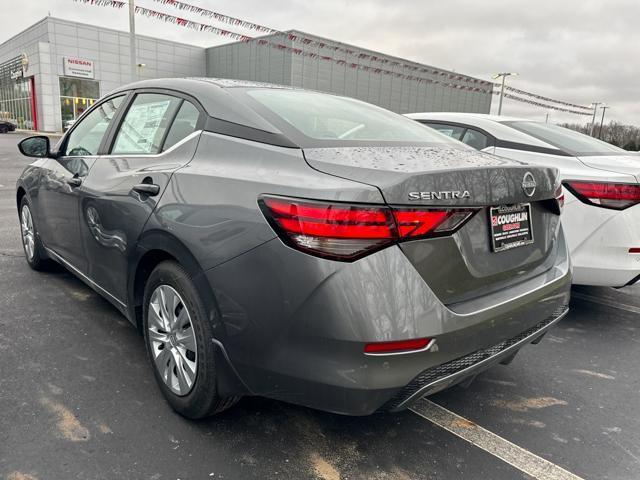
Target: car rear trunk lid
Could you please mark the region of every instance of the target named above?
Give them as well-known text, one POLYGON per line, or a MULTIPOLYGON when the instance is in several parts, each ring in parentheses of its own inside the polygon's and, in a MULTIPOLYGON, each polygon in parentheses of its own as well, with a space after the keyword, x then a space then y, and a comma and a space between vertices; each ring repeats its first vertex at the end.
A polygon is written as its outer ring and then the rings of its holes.
POLYGON ((305 158, 311 167, 323 172, 378 187, 389 206, 405 206, 442 208, 447 207, 471 207, 479 210, 461 229, 451 236, 408 241, 400 244, 402 250, 430 287, 445 304, 451 305, 491 293, 542 273, 552 267, 559 228, 559 216, 552 208, 558 183, 556 168, 535 166, 497 157, 463 147, 353 147, 304 149, 305 158), (494 251, 491 239, 491 207, 530 203, 533 243, 503 251, 494 251))
POLYGON ((587 156, 579 156, 578 158, 581 162, 589 167, 610 172, 630 175, 634 177, 637 182, 640 182, 640 154, 635 154, 631 153, 627 155, 587 156))

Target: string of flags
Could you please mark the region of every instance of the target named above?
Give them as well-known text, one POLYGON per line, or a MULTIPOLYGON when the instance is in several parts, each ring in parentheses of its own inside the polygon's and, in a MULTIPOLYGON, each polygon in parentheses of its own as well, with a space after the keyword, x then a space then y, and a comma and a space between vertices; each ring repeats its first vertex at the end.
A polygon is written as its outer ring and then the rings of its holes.
POLYGON ((221 36, 244 42, 247 42, 253 38, 251 37, 227 30, 215 27, 211 25, 196 22, 139 6, 135 6, 135 13, 150 18, 158 19, 162 21, 198 31, 209 32, 221 36))
POLYGON ((343 53, 354 56, 359 59, 391 66, 401 66, 405 70, 439 76, 454 80, 489 86, 493 86, 492 82, 462 75, 407 63, 397 60, 378 56, 346 47, 294 34, 280 31, 261 25, 245 21, 241 19, 225 15, 184 2, 177 0, 153 0, 158 3, 171 6, 177 9, 194 13, 232 25, 244 27, 264 33, 281 35, 293 42, 300 43, 306 46, 343 53))
POLYGON ((236 26, 262 33, 273 34, 282 33, 278 31, 265 26, 250 22, 244 20, 219 13, 176 0, 155 0, 155 1, 164 5, 170 5, 170 6, 206 17, 214 19, 219 22, 234 26, 236 26))
MULTIPOLYGON (((572 109, 566 108, 561 107, 540 102, 533 100, 520 97, 507 93, 505 93, 503 97, 524 103, 544 108, 548 110, 552 110, 557 111, 579 115, 584 115, 591 116, 593 113, 593 111, 589 112, 580 111, 572 109)), ((500 91, 494 91, 494 95, 499 95, 500 91)))
MULTIPOLYGON (((368 60, 393 67, 400 66, 405 70, 426 73, 437 76, 444 76, 448 79, 430 78, 391 70, 334 57, 285 44, 265 38, 257 38, 198 22, 139 6, 135 6, 135 13, 140 15, 194 30, 211 33, 224 37, 243 42, 255 41, 258 45, 266 46, 282 51, 287 51, 295 55, 332 62, 338 65, 362 71, 423 83, 437 85, 449 88, 487 94, 500 94, 492 87, 501 85, 447 72, 409 65, 392 59, 383 58, 335 45, 284 32, 277 31, 264 26, 218 13, 176 0, 153 0, 160 3, 205 16, 227 24, 264 33, 275 33, 286 36, 292 43, 301 43, 305 46, 313 45, 318 47, 318 52, 322 49, 341 51, 346 54, 355 56, 359 60, 368 60), (473 84, 460 84, 447 81, 454 79, 468 82, 473 84), (481 83, 490 87, 484 88, 472 85, 481 83)), ((505 93, 506 98, 552 110, 581 115, 591 115, 592 110, 588 107, 555 100, 506 86, 508 91, 533 97, 536 101, 505 93), (552 102, 572 107, 571 109, 547 104, 536 100, 552 102), (589 112, 579 111, 572 108, 591 110, 589 112)), ((124 8, 127 2, 120 0, 73 0, 76 2, 119 9, 124 8)))
MULTIPOLYGON (((522 95, 526 95, 543 101, 555 103, 571 107, 590 111, 586 114, 590 115, 593 111, 592 107, 575 104, 559 100, 557 100, 539 95, 528 92, 509 86, 505 86, 506 90, 522 95)), ((500 84, 493 84, 496 86, 500 86, 500 84)))
MULTIPOLYGON (((338 65, 360 70, 418 82, 438 85, 450 88, 488 94, 492 94, 494 90, 468 85, 458 84, 439 79, 423 77, 371 66, 332 57, 289 45, 272 41, 265 38, 255 38, 209 25, 189 20, 140 6, 135 6, 135 13, 144 16, 198 31, 205 31, 236 40, 244 42, 255 40, 258 45, 268 46, 277 50, 290 52, 294 55, 334 62, 338 65)), ((126 2, 119 0, 76 0, 74 1, 93 5, 114 7, 119 9, 125 6, 126 2)))

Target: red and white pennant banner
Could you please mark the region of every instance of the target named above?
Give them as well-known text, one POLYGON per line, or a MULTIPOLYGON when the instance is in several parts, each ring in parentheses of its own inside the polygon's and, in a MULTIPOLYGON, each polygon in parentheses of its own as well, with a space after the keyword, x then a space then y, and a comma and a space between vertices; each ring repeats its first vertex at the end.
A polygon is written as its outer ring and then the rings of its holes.
MULTIPOLYGON (((219 21, 269 34, 281 34, 293 42, 328 50, 341 52, 347 55, 353 55, 359 59, 394 66, 400 66, 406 70, 438 76, 445 76, 449 79, 483 85, 501 87, 499 84, 439 70, 431 69, 381 57, 364 52, 355 50, 293 34, 280 31, 261 25, 249 22, 177 0, 153 0, 159 3, 215 19, 219 21)), ((508 91, 547 102, 555 103, 583 110, 590 110, 592 108, 546 97, 512 87, 505 86, 508 91)), ((330 59, 329 55, 320 57, 330 59)), ((344 63, 349 62, 345 58, 344 63)))
MULTIPOLYGON (((124 7, 127 4, 123 1, 113 0, 82 0, 83 2, 84 3, 93 5, 102 6, 112 7, 120 9, 124 7)), ((75 0, 73 1, 77 1, 79 0, 75 0)))
MULTIPOLYGON (((528 99, 505 93, 504 97, 510 99, 524 103, 544 108, 550 110, 559 111, 579 115, 591 116, 592 113, 565 108, 543 103, 536 101, 528 99)), ((499 92, 495 91, 494 94, 499 95, 499 92)))
MULTIPOLYGON (((585 114, 590 115, 593 111, 592 107, 575 104, 559 100, 557 100, 528 92, 509 86, 505 86, 506 90, 522 95, 526 95, 534 98, 540 100, 548 102, 556 103, 567 106, 580 109, 587 110, 590 112, 585 114)), ((500 86, 500 84, 493 84, 496 86, 500 86)))
POLYGON ((237 18, 229 16, 186 3, 175 0, 154 0, 159 3, 170 6, 206 17, 214 19, 219 22, 234 26, 237 26, 263 33, 273 34, 281 32, 265 26, 250 22, 237 18))
MULTIPOLYGON (((359 70, 423 83, 427 83, 460 90, 491 94, 494 90, 468 85, 457 84, 443 80, 432 78, 426 78, 362 64, 332 57, 328 55, 323 55, 310 51, 262 38, 255 39, 252 37, 200 23, 142 7, 136 5, 134 13, 198 31, 205 31, 244 42, 255 40, 259 45, 268 46, 277 50, 282 50, 290 52, 296 55, 333 62, 339 65, 359 70)), ((82 3, 101 6, 109 6, 122 9, 127 3, 119 0, 73 0, 82 3)))
MULTIPOLYGON (((221 36, 244 42, 255 40, 257 44, 270 47, 282 51, 287 51, 299 56, 333 62, 339 65, 354 69, 413 81, 441 86, 454 89, 497 95, 499 91, 469 85, 457 84, 433 78, 427 78, 349 61, 345 59, 338 59, 328 55, 324 55, 288 45, 271 41, 265 38, 254 38, 249 36, 153 10, 144 7, 136 6, 135 13, 144 16, 198 31, 208 32, 221 36)), ((219 21, 263 32, 274 32, 287 36, 292 42, 300 42, 306 45, 316 44, 320 48, 328 48, 335 51, 343 51, 348 54, 357 54, 352 50, 326 44, 302 37, 273 30, 263 26, 224 15, 174 0, 155 0, 155 1, 209 16, 219 21)), ((453 75, 443 71, 426 69, 408 65, 367 54, 358 54, 357 58, 362 59, 366 58, 393 66, 398 65, 433 75, 443 75, 451 79, 470 81, 475 80, 468 77, 453 75)), ((582 115, 590 115, 590 113, 572 110, 542 103, 505 93, 505 98, 553 110, 582 115)), ((73 0, 86 4, 111 7, 120 9, 127 5, 126 1, 116 0, 73 0)), ((505 87, 512 91, 545 100, 579 108, 585 107, 551 99, 519 90, 509 87, 505 87)), ((477 81, 490 86, 499 85, 484 81, 477 81)))
POLYGON ((198 31, 209 32, 221 36, 234 39, 235 40, 246 42, 253 38, 238 33, 215 27, 211 25, 201 23, 177 17, 153 10, 138 6, 135 6, 135 13, 146 17, 160 20, 169 23, 175 24, 180 26, 198 31))
POLYGON ((209 10, 184 2, 177 0, 153 0, 158 3, 171 6, 182 10, 191 12, 232 25, 240 26, 265 33, 282 35, 291 41, 305 45, 338 52, 354 56, 361 60, 365 60, 390 66, 400 66, 409 71, 416 72, 445 77, 451 80, 463 81, 475 84, 487 85, 494 85, 490 82, 462 75, 435 69, 432 69, 382 57, 333 44, 329 44, 321 41, 298 35, 281 31, 209 10))

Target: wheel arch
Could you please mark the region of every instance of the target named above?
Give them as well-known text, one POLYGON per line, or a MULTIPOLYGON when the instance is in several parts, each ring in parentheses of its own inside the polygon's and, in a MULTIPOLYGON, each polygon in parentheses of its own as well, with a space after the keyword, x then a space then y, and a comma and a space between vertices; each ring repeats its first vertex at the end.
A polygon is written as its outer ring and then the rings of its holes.
POLYGON ((25 188, 20 184, 19 184, 16 190, 16 204, 18 209, 19 209, 22 198, 26 196, 27 192, 25 188))
POLYGON ((204 275, 200 265, 184 243, 170 233, 162 230, 152 230, 143 233, 138 242, 133 261, 129 262, 128 283, 127 289, 130 320, 140 329, 142 324, 142 306, 146 281, 153 269, 162 261, 174 261, 183 267, 193 282, 211 314, 211 318, 218 318, 218 312, 213 295, 204 275))
POLYGON ((251 393, 233 366, 223 345, 226 334, 214 293, 200 265, 187 247, 177 238, 168 232, 160 230, 151 230, 144 233, 138 241, 137 253, 134 261, 130 262, 130 270, 128 276, 128 304, 129 318, 142 334, 142 308, 146 281, 155 267, 163 261, 174 261, 181 265, 187 272, 206 308, 209 319, 212 323, 215 338, 211 339, 216 349, 216 360, 219 370, 217 385, 218 392, 224 395, 240 395, 251 393))

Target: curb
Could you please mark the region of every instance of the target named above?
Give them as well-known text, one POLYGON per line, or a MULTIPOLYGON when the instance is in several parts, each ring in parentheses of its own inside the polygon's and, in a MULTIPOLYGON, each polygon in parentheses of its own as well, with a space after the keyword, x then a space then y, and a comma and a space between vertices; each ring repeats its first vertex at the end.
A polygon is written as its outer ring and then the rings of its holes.
POLYGON ((60 137, 64 134, 63 133, 57 132, 51 132, 37 131, 21 129, 16 129, 15 132, 17 133, 35 135, 42 135, 52 137, 50 136, 60 137))

